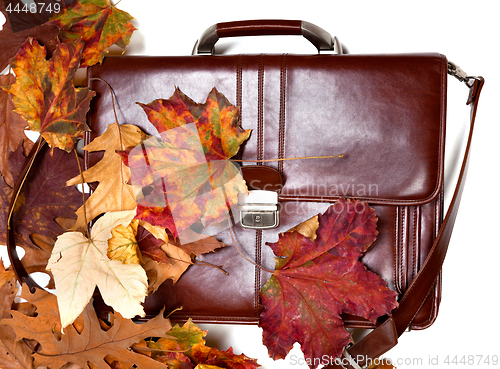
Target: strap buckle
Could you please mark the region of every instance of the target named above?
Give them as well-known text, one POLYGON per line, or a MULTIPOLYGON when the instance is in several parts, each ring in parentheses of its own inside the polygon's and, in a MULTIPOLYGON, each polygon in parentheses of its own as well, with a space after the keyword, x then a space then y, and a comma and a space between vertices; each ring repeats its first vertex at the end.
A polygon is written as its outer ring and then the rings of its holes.
MULTIPOLYGON (((347 361, 350 366, 355 369, 367 369, 368 365, 361 367, 357 362, 350 354, 348 350, 353 346, 352 342, 345 347, 344 348, 342 354, 343 356, 347 361)), ((349 369, 344 364, 344 360, 340 360, 339 363, 341 367, 345 369, 349 369)))

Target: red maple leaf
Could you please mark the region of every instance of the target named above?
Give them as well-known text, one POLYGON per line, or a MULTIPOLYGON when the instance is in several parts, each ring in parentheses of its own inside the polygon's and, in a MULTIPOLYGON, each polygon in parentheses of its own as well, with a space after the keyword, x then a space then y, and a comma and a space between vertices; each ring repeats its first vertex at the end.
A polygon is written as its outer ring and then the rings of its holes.
POLYGON ((269 244, 277 257, 275 271, 261 290, 261 300, 266 309, 261 314, 259 326, 263 328, 263 341, 273 359, 285 358, 295 342, 299 342, 306 359, 312 366, 325 355, 335 358, 340 356, 344 347, 350 342, 350 335, 345 329, 340 314, 346 313, 362 317, 374 322, 379 317, 390 313, 397 305, 395 292, 388 289, 385 281, 377 275, 369 270, 358 260, 375 240, 378 233, 376 229, 377 218, 374 210, 370 208, 367 203, 340 199, 323 214, 319 216, 319 224, 314 241, 294 230, 281 234, 277 243, 269 244))

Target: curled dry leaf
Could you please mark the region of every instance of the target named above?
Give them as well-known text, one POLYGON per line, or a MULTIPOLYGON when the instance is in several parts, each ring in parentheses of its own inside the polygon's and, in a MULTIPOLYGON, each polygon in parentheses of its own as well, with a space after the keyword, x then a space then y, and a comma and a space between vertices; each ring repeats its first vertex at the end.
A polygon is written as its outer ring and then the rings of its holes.
POLYGON ((61 323, 64 328, 73 322, 83 310, 90 300, 97 285, 105 303, 126 318, 133 318, 138 315, 144 316, 144 310, 141 304, 145 299, 147 292, 147 278, 144 270, 139 264, 124 264, 119 261, 109 259, 107 255, 108 249, 108 241, 112 236, 110 231, 119 225, 127 226, 133 219, 136 210, 129 211, 108 213, 96 221, 88 238, 79 232, 67 232, 58 237, 46 268, 52 271, 56 284, 58 302, 61 314, 61 323))
POLYGON ((175 284, 180 277, 192 263, 190 255, 178 247, 170 243, 165 243, 163 239, 159 239, 149 232, 143 227, 139 227, 137 235, 137 240, 139 245, 140 251, 143 256, 143 266, 147 275, 149 284, 148 289, 148 293, 154 293, 160 286, 164 282, 168 279, 172 279, 175 284))
POLYGON ((10 86, 3 88, 12 96, 16 111, 27 121, 30 129, 40 133, 52 149, 56 147, 69 152, 73 149, 76 139, 83 137, 83 132, 89 130, 86 124, 86 114, 89 109, 90 100, 96 93, 86 88, 75 88, 73 84, 75 73, 79 66, 83 43, 59 44, 50 60, 46 60, 47 50, 33 38, 29 38, 24 43, 16 56, 12 59, 11 64, 16 77, 16 82, 10 86))
POLYGON ((299 343, 306 359, 314 367, 314 363, 325 355, 332 357, 339 357, 343 349, 350 341, 350 335, 345 329, 340 314, 346 313, 362 317, 373 322, 380 316, 390 313, 397 305, 395 292, 388 289, 384 280, 374 273, 367 270, 359 259, 367 249, 375 240, 378 233, 376 229, 377 218, 374 210, 370 208, 367 203, 355 202, 340 199, 323 214, 318 216, 319 225, 315 241, 293 230, 280 235, 278 242, 269 245, 275 253, 275 272, 261 289, 260 296, 265 309, 261 315, 259 324, 263 329, 263 341, 273 359, 284 358, 295 342, 299 343))
POLYGON ((141 264, 141 255, 138 243, 136 239, 137 230, 139 223, 138 219, 133 219, 128 226, 120 225, 111 230, 112 237, 108 241, 108 250, 107 254, 110 259, 120 261, 126 264, 141 264))
POLYGON ((53 17, 47 24, 56 26, 60 29, 59 38, 64 42, 72 42, 80 39, 84 41, 85 45, 82 58, 81 67, 85 68, 101 62, 106 53, 109 51, 109 47, 114 44, 122 48, 129 44, 131 36, 135 28, 130 22, 133 18, 126 12, 119 10, 108 0, 79 0, 75 5, 66 9, 53 17))
POLYGON ((315 215, 317 216, 312 217, 289 230, 290 231, 296 231, 300 234, 312 240, 310 241, 314 241, 317 237, 316 232, 319 226, 318 215, 315 215))

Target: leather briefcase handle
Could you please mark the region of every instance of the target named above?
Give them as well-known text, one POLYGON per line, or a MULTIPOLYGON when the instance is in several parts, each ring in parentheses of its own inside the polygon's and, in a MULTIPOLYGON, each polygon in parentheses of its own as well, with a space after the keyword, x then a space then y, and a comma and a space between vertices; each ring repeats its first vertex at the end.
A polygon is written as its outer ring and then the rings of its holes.
POLYGON ((278 20, 267 19, 263 20, 250 20, 219 23, 207 28, 195 45, 193 51, 193 55, 200 54, 213 54, 216 42, 221 38, 247 36, 297 35, 301 35, 313 44, 317 48, 318 52, 325 51, 329 51, 338 54, 342 54, 342 49, 341 45, 336 37, 332 37, 329 33, 320 27, 308 22, 297 20, 278 20))

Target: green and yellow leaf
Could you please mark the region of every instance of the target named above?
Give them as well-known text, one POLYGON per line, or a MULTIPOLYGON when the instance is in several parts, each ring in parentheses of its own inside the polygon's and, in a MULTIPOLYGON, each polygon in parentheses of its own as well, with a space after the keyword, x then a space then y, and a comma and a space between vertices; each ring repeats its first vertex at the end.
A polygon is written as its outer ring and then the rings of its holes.
POLYGON ((48 24, 57 26, 60 30, 59 37, 63 42, 71 42, 81 39, 85 44, 82 58, 81 67, 88 67, 101 62, 108 51, 110 46, 115 44, 121 48, 125 48, 129 44, 131 36, 135 28, 130 21, 134 18, 126 12, 118 9, 108 0, 79 0, 74 6, 66 8, 64 11, 54 16, 48 24))

